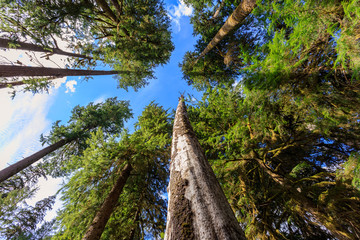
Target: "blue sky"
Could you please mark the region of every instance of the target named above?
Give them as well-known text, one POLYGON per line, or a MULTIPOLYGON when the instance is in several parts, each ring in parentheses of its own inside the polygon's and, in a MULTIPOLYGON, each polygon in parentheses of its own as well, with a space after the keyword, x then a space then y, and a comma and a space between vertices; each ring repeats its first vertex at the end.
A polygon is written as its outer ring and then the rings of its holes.
MULTIPOLYGON (((49 93, 38 94, 24 93, 19 92, 12 101, 7 89, 0 90, 0 111, 2 116, 0 120, 0 169, 23 158, 32 154, 42 148, 39 139, 41 133, 46 134, 50 129, 52 123, 59 120, 65 123, 68 119, 74 106, 79 105, 84 106, 91 102, 101 102, 107 98, 116 96, 122 100, 129 100, 135 117, 127 123, 126 127, 131 130, 138 117, 146 105, 153 101, 167 108, 176 108, 181 93, 192 94, 198 99, 201 94, 192 89, 182 78, 182 74, 178 65, 181 61, 186 51, 192 50, 196 40, 192 35, 192 27, 189 22, 189 17, 191 10, 178 0, 165 0, 169 15, 172 20, 172 39, 175 45, 169 64, 157 68, 155 72, 156 79, 150 81, 149 85, 135 92, 131 88, 127 91, 117 88, 117 82, 112 76, 96 76, 88 81, 84 81, 78 77, 69 77, 65 79, 57 80, 57 86, 51 89, 49 93)), ((50 192, 55 193, 60 180, 41 180, 42 187, 37 198, 46 197, 50 192)), ((11 53, 0 50, 0 61, 5 62, 13 56, 26 64, 27 53, 19 52, 11 53)), ((60 60, 54 60, 53 66, 60 64, 60 60)))

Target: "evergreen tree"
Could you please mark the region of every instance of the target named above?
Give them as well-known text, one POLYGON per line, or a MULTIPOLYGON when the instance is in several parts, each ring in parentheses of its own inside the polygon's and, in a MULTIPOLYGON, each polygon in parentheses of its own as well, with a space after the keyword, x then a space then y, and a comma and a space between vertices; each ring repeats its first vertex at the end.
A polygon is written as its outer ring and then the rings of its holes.
MULTIPOLYGON (((351 185, 353 175, 347 175, 347 180, 338 176, 336 169, 359 150, 357 120, 344 119, 343 123, 339 124, 326 119, 315 121, 318 117, 311 107, 297 101, 286 92, 251 91, 217 88, 206 93, 203 100, 195 107, 189 109, 189 115, 200 142, 220 181, 230 202, 245 230, 248 238, 262 238, 269 235, 276 239, 294 239, 301 237, 323 239, 331 238, 328 232, 324 231, 325 226, 337 239, 356 239, 359 233, 358 222, 360 212, 358 199, 359 191, 351 185)), ((350 172, 356 169, 356 160, 352 160, 350 172)))
POLYGON ((58 54, 66 56, 71 57, 83 58, 91 60, 93 58, 92 57, 74 53, 64 51, 58 48, 51 48, 49 49, 40 45, 35 45, 37 44, 23 42, 17 41, 12 41, 8 39, 2 38, 0 38, 0 48, 14 48, 12 49, 31 51, 44 53, 48 56, 54 54, 58 54))
MULTIPOLYGON (((256 4, 256 0, 244 0, 239 5, 229 17, 226 21, 224 25, 222 26, 215 36, 210 42, 207 47, 203 50, 198 58, 194 64, 201 58, 205 56, 212 49, 230 32, 242 21, 249 15, 254 8, 256 4)), ((217 14, 221 10, 216 10, 216 13, 213 15, 217 14)))
POLYGON ((170 175, 168 208, 167 225, 165 239, 245 239, 245 235, 237 221, 213 172, 209 164, 206 159, 189 122, 183 97, 181 97, 176 112, 173 132, 171 164, 170 169, 170 175))
POLYGON ((61 239, 65 238, 80 239, 84 236, 86 230, 90 225, 104 200, 110 191, 114 187, 114 183, 118 177, 118 171, 122 171, 125 165, 130 164, 133 169, 101 236, 101 239, 131 239, 138 235, 135 239, 150 233, 153 237, 157 237, 165 230, 165 221, 166 203, 162 196, 166 189, 168 174, 168 166, 171 128, 169 117, 165 110, 155 104, 150 104, 139 118, 136 131, 130 135, 124 131, 119 142, 113 139, 105 141, 104 134, 99 131, 88 141, 89 146, 84 152, 83 156, 75 157, 66 167, 70 169, 77 169, 63 188, 62 198, 65 204, 57 219, 58 231, 54 239, 61 239))
MULTIPOLYGON (((10 65, 0 65, 0 77, 11 77, 22 76, 26 77, 43 76, 53 76, 59 78, 69 76, 79 76, 100 75, 106 75, 119 74, 119 71, 108 71, 90 70, 68 69, 40 67, 16 66, 10 65)), ((21 85, 19 82, 10 82, 6 83, 1 83, 0 87, 1 86, 12 85, 21 85)), ((26 84, 26 81, 22 81, 22 84, 26 84)))
POLYGON ((85 142, 91 132, 96 130, 97 128, 102 127, 105 133, 114 134, 120 131, 123 126, 125 120, 131 117, 131 113, 128 107, 128 102, 120 101, 115 98, 109 98, 103 103, 95 104, 91 103, 85 107, 76 106, 73 110, 68 126, 59 125, 59 121, 54 124, 49 136, 45 137, 41 136, 43 142, 51 145, 34 154, 0 171, 0 181, 4 181, 42 158, 54 152, 56 157, 48 158, 44 161, 46 165, 53 166, 52 171, 56 172, 55 177, 62 171, 59 168, 61 160, 68 161, 68 157, 74 154, 79 155, 86 146, 85 142), (60 151, 61 155, 60 156, 56 156, 60 151))
POLYGON ((75 1, 62 0, 58 1, 34 1, 11 1, 3 3, 1 7, 5 9, 0 16, 2 23, 0 29, 10 40, 20 41, 25 37, 37 44, 52 49, 57 48, 56 37, 67 41, 70 47, 83 55, 91 56, 95 60, 100 60, 107 64, 114 70, 120 72, 119 79, 119 85, 124 88, 131 87, 137 89, 145 85, 148 79, 153 78, 153 68, 168 61, 173 47, 169 31, 170 21, 163 7, 163 3, 159 0, 130 2, 126 1, 116 4, 116 1, 97 0, 75 1))

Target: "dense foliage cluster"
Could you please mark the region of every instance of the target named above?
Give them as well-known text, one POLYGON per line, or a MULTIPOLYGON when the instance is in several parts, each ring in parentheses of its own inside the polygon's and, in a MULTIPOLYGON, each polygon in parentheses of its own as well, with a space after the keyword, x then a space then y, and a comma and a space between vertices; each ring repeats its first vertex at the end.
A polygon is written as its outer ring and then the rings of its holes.
POLYGON ((357 239, 360 235, 359 222, 360 208, 358 185, 359 152, 359 74, 359 1, 312 1, 257 1, 257 6, 250 15, 205 57, 195 61, 202 50, 224 23, 230 11, 235 9, 239 3, 235 1, 220 1, 216 4, 212 1, 186 1, 194 6, 195 12, 192 20, 196 34, 200 36, 195 51, 187 53, 182 64, 185 79, 198 88, 207 90, 202 100, 196 103, 189 111, 193 126, 238 218, 249 239, 313 239, 357 239), (213 17, 220 5, 224 14, 213 17))
POLYGON ((114 70, 119 71, 119 86, 126 89, 130 87, 137 89, 146 85, 148 79, 154 78, 153 73, 154 68, 160 64, 164 64, 170 59, 170 54, 174 47, 172 43, 169 29, 170 23, 162 2, 158 0, 144 1, 120 1, 115 5, 118 1, 90 0, 71 1, 67 0, 51 1, 32 0, 30 1, 3 1, 0 6, 3 10, 0 14, 0 36, 12 40, 11 47, 21 46, 15 41, 29 41, 34 44, 42 46, 46 50, 50 50, 57 54, 59 49, 58 42, 65 42, 69 48, 79 53, 80 58, 70 61, 75 67, 92 67, 101 61, 114 70))

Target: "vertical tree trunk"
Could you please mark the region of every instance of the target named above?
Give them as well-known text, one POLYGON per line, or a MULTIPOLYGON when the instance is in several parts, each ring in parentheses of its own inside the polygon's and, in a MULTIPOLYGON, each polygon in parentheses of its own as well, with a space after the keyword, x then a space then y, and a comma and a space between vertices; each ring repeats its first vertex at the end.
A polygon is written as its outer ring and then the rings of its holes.
POLYGON ((203 57, 219 43, 224 37, 249 15, 256 5, 256 0, 243 0, 230 16, 226 21, 225 23, 217 33, 215 36, 207 46, 196 60, 195 65, 199 59, 203 57))
POLYGON ((168 202, 168 208, 167 223, 165 235, 165 240, 194 239, 205 240, 226 239, 246 239, 244 233, 240 227, 210 165, 206 159, 199 143, 193 131, 187 116, 186 108, 182 97, 179 102, 176 113, 173 131, 172 147, 170 171, 170 182, 168 188, 169 199, 168 202))
POLYGON ((126 182, 129 177, 132 167, 130 164, 127 164, 108 195, 98 211, 95 216, 92 223, 88 229, 86 233, 82 239, 85 240, 95 240, 100 239, 101 236, 110 217, 115 208, 116 204, 126 182))
POLYGON ((13 49, 30 51, 46 53, 50 53, 62 55, 72 57, 84 58, 88 59, 92 59, 93 58, 85 55, 83 55, 64 51, 58 48, 44 49, 44 47, 35 44, 22 42, 18 41, 13 41, 8 39, 0 38, 0 48, 10 48, 9 45, 11 42, 19 46, 13 49))
POLYGON ((39 67, 18 66, 8 65, 0 65, 0 77, 24 77, 47 76, 54 76, 58 77, 73 76, 79 76, 102 75, 109 75, 121 73, 118 71, 106 71, 90 70, 68 69, 55 68, 39 67))
POLYGON ((39 160, 43 157, 52 152, 58 149, 68 143, 66 140, 61 140, 39 151, 34 154, 19 161, 0 171, 0 183, 11 177, 27 167, 39 160))

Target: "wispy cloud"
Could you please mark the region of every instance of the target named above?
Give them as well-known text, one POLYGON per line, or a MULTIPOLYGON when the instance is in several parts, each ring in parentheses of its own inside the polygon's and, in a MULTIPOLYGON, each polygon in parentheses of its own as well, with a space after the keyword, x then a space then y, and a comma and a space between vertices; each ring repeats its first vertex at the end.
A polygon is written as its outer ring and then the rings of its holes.
POLYGON ((180 21, 183 16, 191 16, 193 9, 191 6, 187 6, 183 1, 184 0, 179 0, 177 5, 170 5, 170 7, 168 9, 168 14, 170 18, 175 24, 177 28, 177 32, 179 32, 181 29, 180 21))
POLYGON ((105 96, 101 96, 99 97, 93 101, 94 104, 103 103, 105 102, 106 97, 105 96))
POLYGON ((71 81, 66 82, 66 87, 67 91, 66 89, 65 93, 74 92, 75 92, 76 88, 75 90, 75 85, 77 85, 77 81, 73 80, 69 80, 71 81))
POLYGON ((11 99, 8 93, 4 90, 0 91, 0 112, 2 112, 2 116, 0 119, 0 170, 8 165, 29 155, 42 148, 39 138, 40 134, 48 130, 51 124, 50 120, 46 118, 48 111, 53 102, 53 96, 57 93, 54 90, 52 94, 38 94, 34 95, 30 93, 18 93, 14 100, 11 99))

